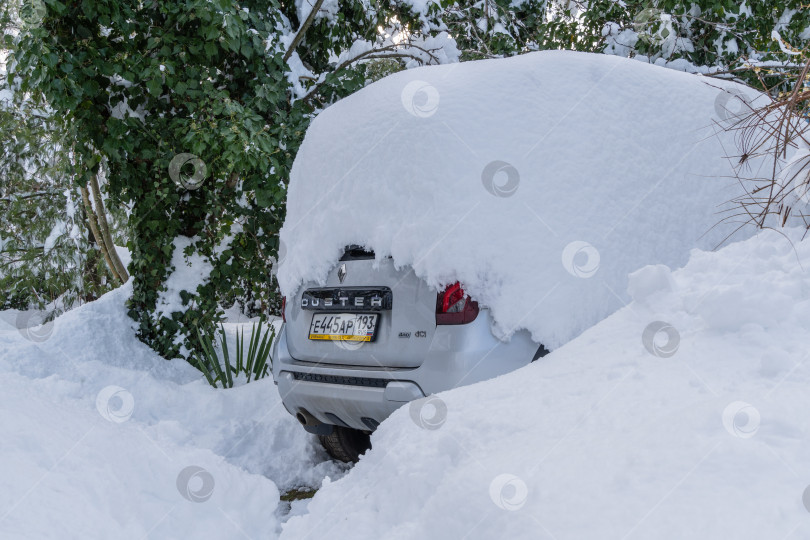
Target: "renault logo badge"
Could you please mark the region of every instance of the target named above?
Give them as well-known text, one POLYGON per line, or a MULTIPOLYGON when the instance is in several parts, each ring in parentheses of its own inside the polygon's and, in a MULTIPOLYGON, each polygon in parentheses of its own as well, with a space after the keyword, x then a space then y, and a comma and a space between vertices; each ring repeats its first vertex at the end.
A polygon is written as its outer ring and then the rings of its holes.
POLYGON ((340 283, 343 283, 347 273, 345 263, 339 267, 337 274, 340 283))

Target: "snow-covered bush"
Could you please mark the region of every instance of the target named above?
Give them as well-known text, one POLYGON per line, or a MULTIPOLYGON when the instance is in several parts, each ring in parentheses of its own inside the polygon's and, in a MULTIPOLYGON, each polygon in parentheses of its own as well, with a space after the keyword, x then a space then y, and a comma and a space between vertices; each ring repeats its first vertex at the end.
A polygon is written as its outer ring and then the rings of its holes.
POLYGON ((270 272, 280 255, 277 233, 283 219, 288 171, 311 117, 325 106, 367 84, 366 63, 391 57, 405 67, 458 60, 455 43, 438 23, 414 6, 397 2, 340 4, 321 0, 313 3, 246 2, 196 0, 153 2, 107 0, 77 3, 49 0, 31 13, 14 12, 15 3, 3 5, 4 47, 11 51, 8 68, 19 84, 17 94, 54 110, 62 127, 75 135, 75 183, 83 187, 98 173, 101 162, 108 163, 108 200, 118 208, 129 208, 128 226, 133 292, 128 311, 137 322, 141 338, 166 357, 184 356, 197 347, 196 332, 210 333, 224 303, 241 302, 250 313, 272 311, 279 298, 270 272))
MULTIPOLYGON (((69 134, 60 131, 53 117, 45 111, 10 105, 10 93, 0 90, 0 138, 3 142, 0 152, 0 309, 48 309, 48 318, 78 303, 93 300, 116 283, 109 273, 88 225, 88 215, 84 208, 80 190, 74 183, 69 134)), ((0 87, 5 79, 0 71, 0 87)), ((111 219, 112 226, 115 231, 116 220, 111 219)))
POLYGON ((712 72, 741 77, 752 83, 758 83, 758 74, 770 88, 780 82, 780 78, 797 71, 796 52, 805 49, 810 39, 810 11, 801 0, 758 0, 754 2, 729 2, 721 0, 584 0, 580 1, 544 0, 485 0, 478 2, 455 2, 442 6, 432 5, 430 12, 447 25, 462 52, 462 59, 510 56, 536 50, 566 49, 636 57, 642 60, 692 72, 712 72))

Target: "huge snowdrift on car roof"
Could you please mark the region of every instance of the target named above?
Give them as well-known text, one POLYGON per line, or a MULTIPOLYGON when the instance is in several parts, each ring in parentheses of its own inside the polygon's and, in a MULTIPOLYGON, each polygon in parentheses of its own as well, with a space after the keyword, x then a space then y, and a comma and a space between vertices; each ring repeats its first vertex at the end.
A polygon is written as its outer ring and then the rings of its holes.
POLYGON ((498 335, 507 336, 519 328, 528 328, 535 339, 555 349, 626 303, 627 274, 649 263, 683 266, 691 248, 714 249, 739 225, 721 222, 729 201, 741 192, 730 157, 737 153, 733 133, 723 130, 733 119, 738 92, 752 93, 741 86, 611 56, 555 51, 510 58, 421 68, 392 75, 335 104, 315 118, 298 153, 290 179, 286 221, 281 233, 283 259, 278 276, 282 290, 290 296, 304 281, 323 281, 347 244, 364 244, 380 257, 391 255, 398 266, 411 265, 418 275, 437 287, 459 280, 473 297, 492 309, 498 335))

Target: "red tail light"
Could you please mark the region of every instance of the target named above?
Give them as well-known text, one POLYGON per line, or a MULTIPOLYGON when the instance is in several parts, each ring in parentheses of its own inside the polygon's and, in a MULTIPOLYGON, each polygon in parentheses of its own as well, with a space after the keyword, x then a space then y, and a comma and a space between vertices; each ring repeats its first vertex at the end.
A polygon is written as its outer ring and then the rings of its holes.
POLYGON ((283 322, 286 322, 286 316, 285 312, 286 308, 286 296, 283 296, 282 299, 281 311, 282 319, 283 322))
POLYGON ((479 312, 478 303, 467 296, 460 283, 456 282, 446 288, 443 292, 439 293, 437 300, 436 325, 447 325, 466 324, 475 320, 479 312))

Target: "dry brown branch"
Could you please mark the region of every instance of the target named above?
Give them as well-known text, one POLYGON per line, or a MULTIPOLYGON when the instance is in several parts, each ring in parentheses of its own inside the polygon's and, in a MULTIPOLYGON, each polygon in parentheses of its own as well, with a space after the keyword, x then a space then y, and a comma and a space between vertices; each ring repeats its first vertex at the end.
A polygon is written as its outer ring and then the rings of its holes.
POLYGON ((284 63, 288 61, 292 54, 301 42, 306 32, 313 22, 324 1, 325 0, 316 0, 316 1, 304 22, 303 22, 289 47, 285 53, 283 59, 284 63))
POLYGON ((810 59, 803 66, 791 90, 773 97, 769 103, 759 107, 750 107, 750 111, 725 129, 736 132, 735 139, 740 153, 736 167, 738 179, 747 193, 733 202, 747 217, 747 223, 753 223, 760 228, 769 228, 769 217, 777 217, 779 226, 784 226, 790 218, 801 221, 807 228, 810 223, 810 216, 799 201, 810 204, 810 155, 801 153, 791 157, 792 151, 810 146, 810 124, 807 119, 807 112, 810 108, 810 89, 805 86, 805 81, 810 79, 810 59), (756 174, 748 168, 750 163, 759 161, 764 158, 768 172, 756 174))

